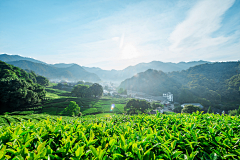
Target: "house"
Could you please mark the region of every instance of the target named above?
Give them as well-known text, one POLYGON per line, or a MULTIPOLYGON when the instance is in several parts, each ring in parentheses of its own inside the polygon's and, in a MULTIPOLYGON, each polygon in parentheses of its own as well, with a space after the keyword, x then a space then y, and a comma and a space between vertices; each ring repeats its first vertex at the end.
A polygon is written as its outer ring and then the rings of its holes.
POLYGON ((173 94, 170 93, 172 92, 167 92, 169 93, 163 93, 163 97, 167 98, 168 101, 173 102, 173 94))
POLYGON ((199 103, 185 103, 180 106, 183 107, 186 105, 192 105, 200 107, 200 109, 201 109, 205 108, 199 103))

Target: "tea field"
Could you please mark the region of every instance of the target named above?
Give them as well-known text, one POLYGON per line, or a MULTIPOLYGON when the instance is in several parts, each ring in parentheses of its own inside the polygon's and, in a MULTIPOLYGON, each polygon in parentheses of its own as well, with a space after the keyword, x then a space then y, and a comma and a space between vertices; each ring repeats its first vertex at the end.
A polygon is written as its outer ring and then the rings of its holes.
POLYGON ((71 97, 71 92, 55 89, 48 87, 47 89, 46 87, 48 101, 44 101, 44 102, 40 107, 39 105, 40 109, 35 113, 44 113, 52 115, 59 115, 62 110, 68 106, 70 101, 75 101, 79 106, 83 115, 93 115, 105 113, 113 113, 122 114, 124 110, 124 105, 127 103, 128 99, 124 98, 103 97, 99 99, 95 98, 83 98, 71 97), (115 104, 115 109, 112 111, 110 111, 111 104, 115 104))
MULTIPOLYGON (((96 159, 100 160, 105 159, 137 159, 141 160, 156 159, 186 159, 190 160, 205 159, 213 160, 222 159, 240 159, 240 118, 236 116, 220 115, 195 113, 191 114, 176 114, 168 115, 159 113, 156 115, 138 115, 134 116, 105 114, 101 117, 95 116, 88 116, 80 118, 72 118, 52 116, 45 117, 39 114, 40 120, 34 120, 35 114, 27 120, 6 115, 7 119, 12 119, 14 122, 9 125, 1 125, 0 130, 0 159, 71 159, 75 160, 80 159, 96 159)), ((1 122, 4 123, 3 116, 1 122)))

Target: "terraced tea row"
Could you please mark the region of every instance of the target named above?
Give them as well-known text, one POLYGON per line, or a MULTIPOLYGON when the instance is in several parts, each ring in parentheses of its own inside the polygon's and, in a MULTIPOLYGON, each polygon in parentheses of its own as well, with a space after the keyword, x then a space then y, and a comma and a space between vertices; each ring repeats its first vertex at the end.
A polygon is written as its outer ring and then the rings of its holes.
POLYGON ((150 115, 138 115, 134 116, 118 115, 114 115, 109 117, 95 118, 83 118, 64 120, 60 118, 53 122, 50 117, 46 120, 38 121, 25 121, 0 128, 0 151, 2 156, 0 159, 4 158, 9 159, 15 158, 22 159, 107 159, 137 159, 141 160, 146 159, 240 159, 240 121, 239 117, 223 116, 211 114, 184 114, 166 115, 158 113, 156 116, 150 115))

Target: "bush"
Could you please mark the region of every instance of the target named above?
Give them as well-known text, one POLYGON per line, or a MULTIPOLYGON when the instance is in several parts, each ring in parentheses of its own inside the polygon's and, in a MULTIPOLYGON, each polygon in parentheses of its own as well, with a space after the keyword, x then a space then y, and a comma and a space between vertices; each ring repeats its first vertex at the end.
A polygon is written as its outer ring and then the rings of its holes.
POLYGON ((182 110, 182 113, 191 113, 202 110, 197 106, 195 106, 191 104, 187 105, 186 104, 182 110))
POLYGON ((181 113, 182 109, 184 109, 180 106, 175 106, 173 110, 173 111, 177 113, 181 113))
POLYGON ((70 101, 69 106, 64 109, 61 113, 62 115, 71 116, 76 116, 80 115, 80 108, 76 102, 74 101, 70 101))

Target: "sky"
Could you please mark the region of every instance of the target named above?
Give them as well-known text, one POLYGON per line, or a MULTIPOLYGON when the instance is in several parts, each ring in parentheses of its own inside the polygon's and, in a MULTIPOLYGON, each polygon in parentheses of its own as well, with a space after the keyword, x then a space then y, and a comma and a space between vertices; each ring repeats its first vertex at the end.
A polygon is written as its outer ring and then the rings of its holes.
POLYGON ((158 61, 167 62, 196 61, 200 60, 211 61, 235 61, 240 60, 240 0, 130 0, 51 0, 0 0, 0 54, 4 53, 14 55, 29 57, 51 64, 60 63, 75 63, 82 66, 93 67, 98 67, 109 70, 114 69, 120 70, 132 65, 144 62, 158 61))

